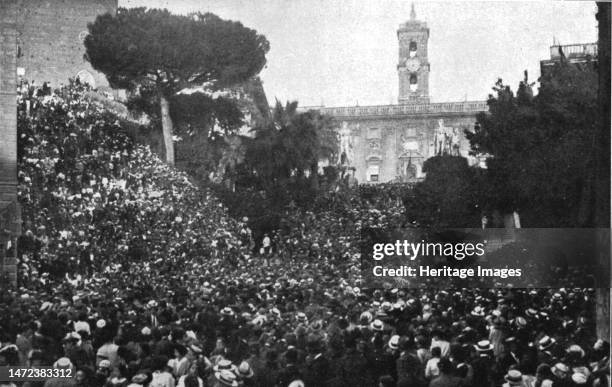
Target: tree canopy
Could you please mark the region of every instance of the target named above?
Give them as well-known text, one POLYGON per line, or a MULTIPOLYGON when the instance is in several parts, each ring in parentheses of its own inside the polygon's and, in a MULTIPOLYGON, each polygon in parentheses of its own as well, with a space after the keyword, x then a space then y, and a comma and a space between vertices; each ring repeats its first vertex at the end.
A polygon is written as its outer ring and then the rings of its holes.
MULTIPOLYGON (((113 87, 140 90, 155 96, 160 109, 160 114, 166 149, 166 158, 169 163, 174 163, 174 151, 172 134, 173 122, 170 112, 170 98, 183 89, 197 87, 209 92, 231 86, 244 81, 257 74, 265 66, 269 43, 265 37, 237 22, 224 20, 211 13, 198 13, 185 16, 171 14, 168 10, 137 8, 119 8, 115 15, 107 14, 100 16, 88 26, 90 34, 85 38, 86 56, 94 68, 104 73, 113 87)), ((228 105, 220 102, 221 106, 211 106, 223 111, 228 105)))
POLYGON ((297 102, 289 102, 284 105, 277 101, 271 115, 253 129, 254 136, 226 136, 227 150, 220 159, 221 167, 225 172, 226 185, 216 185, 219 194, 232 213, 242 216, 248 215, 251 227, 259 232, 263 230, 270 231, 279 227, 280 221, 288 207, 312 208, 317 198, 321 197, 331 190, 336 181, 337 174, 329 167, 323 174, 319 174, 319 160, 326 158, 332 161, 338 154, 339 140, 334 121, 329 117, 315 111, 299 112, 297 102))
POLYGON ((478 115, 474 132, 466 131, 466 135, 470 142, 473 154, 487 156, 486 184, 492 188, 495 207, 507 212, 518 211, 521 215, 523 225, 534 227, 573 227, 590 225, 593 218, 594 209, 593 205, 594 193, 593 174, 595 170, 595 135, 600 119, 597 102, 597 74, 592 64, 578 66, 562 61, 540 78, 539 94, 534 95, 526 74, 515 93, 499 79, 488 99, 489 112, 478 115))
POLYGON ((139 8, 118 8, 116 15, 107 14, 99 16, 89 27, 90 34, 84 39, 88 59, 96 69, 105 73, 113 87, 130 88, 148 80, 153 81, 166 92, 170 94, 186 87, 212 82, 218 87, 225 87, 242 81, 258 73, 266 63, 265 56, 269 49, 269 43, 265 37, 237 22, 224 20, 211 13, 199 13, 186 16, 172 14, 167 10, 139 8))
POLYGON ((427 174, 424 180, 415 184, 413 189, 403 198, 407 219, 421 226, 431 228, 444 228, 475 227, 479 225, 483 210, 480 206, 481 199, 485 196, 484 188, 480 183, 482 171, 475 167, 469 167, 467 159, 462 157, 445 155, 430 158, 425 161, 423 169, 427 174))
POLYGON ((332 120, 315 111, 297 112, 297 102, 288 102, 284 107, 278 100, 270 120, 263 125, 254 129, 255 137, 247 149, 246 162, 260 180, 263 186, 273 185, 281 181, 293 178, 299 179, 308 174, 313 180, 317 180, 319 160, 332 157, 337 153, 339 139, 332 120))

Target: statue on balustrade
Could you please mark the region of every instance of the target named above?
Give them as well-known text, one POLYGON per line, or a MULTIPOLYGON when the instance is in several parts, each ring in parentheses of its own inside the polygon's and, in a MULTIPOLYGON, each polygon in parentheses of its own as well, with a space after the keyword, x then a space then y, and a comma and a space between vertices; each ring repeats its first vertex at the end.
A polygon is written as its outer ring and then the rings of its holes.
POLYGON ((354 160, 354 147, 353 140, 351 134, 351 130, 348 126, 348 122, 343 122, 342 127, 340 131, 340 159, 339 161, 340 165, 349 166, 354 160))
POLYGON ((448 127, 444 126, 444 120, 440 119, 438 122, 438 127, 434 134, 434 148, 432 154, 434 156, 448 155, 455 156, 460 156, 460 134, 458 128, 448 127))

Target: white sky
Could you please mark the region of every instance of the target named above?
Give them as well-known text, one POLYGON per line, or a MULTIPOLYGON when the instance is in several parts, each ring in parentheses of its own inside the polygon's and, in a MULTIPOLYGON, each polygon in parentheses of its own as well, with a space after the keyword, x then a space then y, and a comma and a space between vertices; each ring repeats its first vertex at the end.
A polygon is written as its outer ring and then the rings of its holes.
MULTIPOLYGON (((226 19, 237 20, 265 35, 270 42, 271 48, 267 56, 267 67, 260 73, 269 102, 296 100, 300 106, 320 105, 337 106, 371 105, 397 103, 398 84, 396 68, 398 57, 397 27, 409 18, 411 1, 405 0, 119 0, 119 5, 124 7, 143 6, 168 9, 176 14, 195 11, 212 12, 226 19)), ((523 77, 523 70, 527 68, 531 81, 539 77, 539 60, 549 58, 549 49, 554 37, 562 44, 596 42, 597 36, 596 5, 593 1, 414 1, 418 19, 427 22, 429 28, 430 95, 433 102, 486 99, 495 81, 500 77, 514 88, 523 77)))

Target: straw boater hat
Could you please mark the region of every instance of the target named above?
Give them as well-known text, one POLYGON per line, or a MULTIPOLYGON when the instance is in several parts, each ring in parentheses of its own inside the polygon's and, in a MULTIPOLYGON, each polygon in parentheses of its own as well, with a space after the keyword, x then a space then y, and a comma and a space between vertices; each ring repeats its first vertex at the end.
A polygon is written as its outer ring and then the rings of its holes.
POLYGON ((199 354, 203 352, 202 348, 198 344, 200 343, 195 342, 188 346, 188 348, 196 354, 199 354))
POLYGON ((71 361, 68 357, 61 357, 63 358, 59 358, 53 365, 53 368, 61 368, 72 369, 75 367, 74 366, 71 361))
POLYGON ((132 377, 131 382, 138 385, 143 385, 141 384, 145 383, 148 378, 148 376, 144 373, 138 373, 132 377))
POLYGON ((478 316, 481 317, 485 315, 484 309, 480 306, 476 306, 472 312, 470 313, 474 316, 478 316))
POLYGON ((574 373, 571 378, 574 383, 578 385, 586 384, 588 379, 588 378, 585 374, 576 372, 578 373, 574 373))
POLYGON ((481 340, 475 345, 475 349, 479 352, 487 352, 493 350, 493 346, 490 342, 489 340, 481 340))
POLYGON ((222 370, 218 372, 215 372, 215 377, 222 385, 226 386, 237 387, 238 383, 236 379, 236 375, 230 371, 226 370, 222 370))
POLYGON ((390 339, 388 343, 389 348, 390 348, 394 350, 399 348, 400 335, 393 335, 390 339))
POLYGON ((571 345, 567 350, 567 353, 570 354, 574 354, 580 358, 584 358, 585 354, 585 352, 579 345, 573 344, 575 345, 571 345))
POLYGON ((229 307, 225 307, 221 310, 220 314, 224 316, 234 316, 234 311, 229 307))
POLYGON ((551 368, 552 374, 560 378, 565 378, 569 372, 569 367, 566 365, 562 363, 557 363, 551 368))
POLYGON ((360 316, 360 323, 364 325, 369 324, 372 322, 373 318, 372 314, 368 311, 364 311, 360 316))
POLYGON ((238 375, 242 378, 248 378, 246 379, 253 377, 254 373, 248 362, 244 361, 239 365, 239 366, 237 370, 238 371, 238 375))
POLYGON ((544 351, 550 348, 556 342, 555 339, 548 336, 544 336, 543 338, 539 340, 538 344, 538 348, 540 351, 544 351))
POLYGON ((218 372, 225 370, 235 373, 237 372, 236 366, 230 360, 221 358, 218 361, 213 367, 213 371, 218 372))
POLYGON ((515 325, 516 323, 517 327, 522 328, 526 327, 527 323, 526 319, 524 317, 520 316, 515 319, 515 325))
POLYGON ((297 321, 301 322, 305 322, 307 321, 307 317, 305 313, 301 312, 298 312, 296 316, 297 321))
POLYGON ((376 319, 370 324, 370 328, 375 331, 382 332, 384 329, 384 323, 380 320, 376 319))
POLYGON ((509 370, 505 376, 504 377, 504 378, 508 383, 509 386, 524 386, 523 377, 521 372, 517 370, 509 370))

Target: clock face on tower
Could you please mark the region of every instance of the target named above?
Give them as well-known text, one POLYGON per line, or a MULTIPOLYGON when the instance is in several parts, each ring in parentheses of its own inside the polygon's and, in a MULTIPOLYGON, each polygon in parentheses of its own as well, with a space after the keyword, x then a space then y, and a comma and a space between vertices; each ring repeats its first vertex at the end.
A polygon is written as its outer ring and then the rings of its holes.
POLYGON ((414 72, 418 70, 420 66, 420 61, 416 58, 410 58, 406 60, 405 65, 408 70, 412 72, 414 72))

